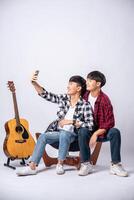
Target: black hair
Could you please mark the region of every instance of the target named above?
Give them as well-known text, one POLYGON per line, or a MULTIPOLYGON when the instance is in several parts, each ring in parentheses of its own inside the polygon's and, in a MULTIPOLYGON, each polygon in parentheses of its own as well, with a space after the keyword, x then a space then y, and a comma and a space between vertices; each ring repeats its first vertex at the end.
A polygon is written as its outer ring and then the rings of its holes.
POLYGON ((82 98, 84 94, 85 94, 86 90, 86 80, 82 77, 78 75, 74 76, 72 76, 69 80, 69 82, 74 82, 77 83, 80 87, 81 85, 82 90, 81 88, 81 94, 82 98))
POLYGON ((94 80, 97 82, 101 82, 101 87, 103 87, 106 83, 106 78, 104 74, 98 71, 93 71, 91 72, 87 75, 88 80, 89 79, 94 80))

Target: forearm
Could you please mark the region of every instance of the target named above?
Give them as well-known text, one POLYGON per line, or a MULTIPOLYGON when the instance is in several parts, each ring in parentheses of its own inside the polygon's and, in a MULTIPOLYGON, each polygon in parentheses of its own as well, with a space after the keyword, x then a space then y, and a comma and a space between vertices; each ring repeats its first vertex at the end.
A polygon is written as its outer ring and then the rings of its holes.
POLYGON ((40 94, 43 92, 43 87, 38 84, 38 83, 34 81, 33 83, 32 81, 32 84, 39 95, 40 94))
POLYGON ((74 120, 63 119, 59 121, 58 125, 61 127, 63 127, 65 125, 74 125, 74 120))
POLYGON ((104 134, 106 131, 106 129, 98 129, 98 130, 93 133, 97 136, 97 137, 104 134))

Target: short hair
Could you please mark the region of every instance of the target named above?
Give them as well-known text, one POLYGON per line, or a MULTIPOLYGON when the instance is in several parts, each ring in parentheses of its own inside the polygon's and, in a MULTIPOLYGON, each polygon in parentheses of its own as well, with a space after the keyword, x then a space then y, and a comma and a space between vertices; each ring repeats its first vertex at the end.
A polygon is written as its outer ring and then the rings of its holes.
POLYGON ((89 79, 97 81, 95 82, 100 82, 101 83, 101 87, 103 87, 106 83, 106 78, 104 74, 98 71, 94 71, 90 72, 87 76, 88 80, 89 79))
POLYGON ((74 75, 76 76, 72 76, 69 80, 69 82, 74 82, 78 84, 80 87, 81 85, 82 90, 81 88, 81 94, 82 98, 84 94, 85 94, 86 90, 86 80, 82 77, 78 75, 74 75))

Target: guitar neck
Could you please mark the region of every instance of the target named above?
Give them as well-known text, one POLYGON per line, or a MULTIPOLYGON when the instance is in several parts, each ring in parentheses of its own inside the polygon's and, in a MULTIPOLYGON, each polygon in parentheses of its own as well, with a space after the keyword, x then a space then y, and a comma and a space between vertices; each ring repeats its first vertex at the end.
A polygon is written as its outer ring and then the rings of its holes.
POLYGON ((20 125, 20 121, 18 108, 17 101, 16 94, 14 91, 12 94, 13 98, 13 102, 14 106, 15 117, 17 125, 20 125))

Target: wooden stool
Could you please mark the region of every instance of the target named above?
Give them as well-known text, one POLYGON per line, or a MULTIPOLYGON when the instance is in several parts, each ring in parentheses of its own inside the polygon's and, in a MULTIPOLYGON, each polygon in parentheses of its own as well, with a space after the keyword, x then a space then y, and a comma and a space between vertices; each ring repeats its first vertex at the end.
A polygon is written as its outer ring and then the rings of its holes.
MULTIPOLYGON (((67 159, 64 161, 64 165, 65 164, 73 166, 76 166, 78 170, 80 167, 80 156, 70 156, 65 158, 67 159)), ((102 143, 103 142, 97 142, 97 143, 94 150, 91 155, 90 159, 90 163, 93 165, 95 165, 97 161, 100 151, 102 143)), ((57 164, 58 160, 59 159, 48 156, 47 152, 45 151, 47 150, 44 150, 43 159, 44 162, 47 167, 48 167, 54 164, 57 164)), ((41 133, 36 133, 36 139, 38 139, 38 137, 39 137, 41 133)), ((57 149, 58 149, 58 146, 53 145, 52 143, 51 146, 52 146, 57 149)), ((70 146, 72 145, 73 148, 73 145, 74 141, 70 146)), ((69 152, 71 149, 70 147, 69 152)), ((75 151, 74 148, 73 151, 75 151)))

